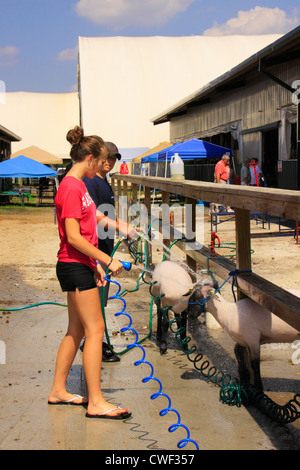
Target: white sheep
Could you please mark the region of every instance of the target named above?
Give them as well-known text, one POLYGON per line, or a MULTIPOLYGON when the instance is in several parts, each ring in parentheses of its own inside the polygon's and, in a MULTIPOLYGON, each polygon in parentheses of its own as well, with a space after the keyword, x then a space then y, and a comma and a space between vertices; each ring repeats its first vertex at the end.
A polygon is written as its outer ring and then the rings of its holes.
POLYGON ((182 332, 180 336, 182 340, 186 337, 187 307, 188 309, 189 296, 193 291, 189 289, 194 285, 190 276, 182 266, 175 262, 167 260, 160 263, 155 267, 152 276, 152 284, 151 291, 154 296, 157 307, 157 341, 160 347, 161 355, 167 352, 167 332, 169 325, 169 318, 168 311, 163 312, 164 308, 171 306, 171 309, 175 316, 178 328, 182 328, 182 332))
MULTIPOLYGON (((254 385, 258 390, 263 390, 260 372, 260 345, 270 343, 291 343, 300 338, 300 332, 271 312, 251 299, 247 298, 234 302, 227 302, 219 293, 215 293, 214 286, 210 280, 205 280, 195 286, 189 300, 188 314, 194 316, 200 314, 201 304, 206 299, 208 300, 203 304, 206 311, 210 312, 216 320, 236 343, 235 350, 235 354, 238 362, 240 381, 242 386, 254 385)), ((300 298, 300 291, 292 290, 288 291, 300 298)))

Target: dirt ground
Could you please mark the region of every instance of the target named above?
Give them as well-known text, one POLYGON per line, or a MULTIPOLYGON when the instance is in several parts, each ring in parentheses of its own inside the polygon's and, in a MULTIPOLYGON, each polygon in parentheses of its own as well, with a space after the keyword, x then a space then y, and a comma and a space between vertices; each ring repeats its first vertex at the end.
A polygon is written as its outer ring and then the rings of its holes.
POLYGON ((16 209, 12 211, 0 211, 1 250, 2 254, 1 267, 1 286, 0 301, 2 306, 21 306, 46 301, 53 301, 57 302, 65 300, 65 296, 60 291, 57 280, 55 270, 58 245, 58 229, 54 222, 54 208, 36 208, 34 209, 16 209))
MULTIPOLYGON (((66 302, 66 295, 61 292, 55 273, 56 259, 59 243, 58 228, 55 222, 53 207, 16 209, 8 211, 0 208, 1 261, 0 308, 11 308, 29 305, 41 302, 66 302)), ((299 247, 296 243, 292 232, 287 236, 280 236, 278 224, 273 222, 269 229, 253 221, 250 226, 253 237, 251 242, 253 271, 259 275, 285 288, 300 289, 299 247)), ((267 346, 263 348, 262 362, 263 371, 267 378, 266 386, 276 393, 276 387, 280 389, 280 400, 284 403, 299 390, 299 367, 291 363, 291 345, 282 347, 279 345, 272 350, 267 346), (277 382, 274 388, 275 377, 281 378, 277 382), (284 389, 290 393, 283 393, 284 389)), ((142 333, 147 331, 147 323, 150 301, 148 294, 148 287, 144 287, 130 298, 130 310, 133 315, 136 329, 142 333), (147 312, 143 317, 140 313, 143 309, 147 312)), ((216 341, 221 343, 233 359, 233 344, 224 332, 215 330, 210 333, 213 342, 212 354, 217 355, 216 341)), ((300 425, 297 421, 296 428, 292 427, 288 439, 293 442, 285 447, 286 436, 278 433, 276 440, 285 448, 300 448, 300 425)), ((218 225, 218 234, 222 243, 234 243, 234 221, 218 225)), ((132 272, 126 273, 121 277, 122 289, 135 287, 137 276, 132 272)), ((120 325, 110 320, 108 333, 116 335, 112 341, 117 341, 120 336, 120 325)), ((208 211, 205 211, 205 243, 208 244, 210 239, 210 225, 208 211)), ((130 256, 124 245, 118 254, 119 259, 130 260, 130 256)), ((153 249, 153 260, 155 265, 163 256, 160 251, 153 249)), ((184 378, 196 379, 198 372, 187 371, 184 378)), ((2 312, 2 321, 10 322, 10 315, 2 312)), ((231 289, 228 285, 224 296, 231 296, 231 289)), ((153 320, 154 338, 157 324, 153 320)), ((170 341, 170 350, 177 347, 170 341)), ((147 348, 156 348, 155 344, 149 344, 147 348)), ((219 358, 222 362, 224 353, 220 352, 219 358)), ((124 344, 124 337, 119 339, 124 344)), ((211 347, 208 339, 207 348, 211 347)))
MULTIPOLYGON (((57 227, 54 217, 54 210, 51 206, 46 208, 22 209, 17 208, 12 211, 0 210, 1 260, 1 282, 0 299, 1 305, 24 304, 47 300, 60 301, 66 297, 60 292, 55 273, 56 257, 59 244, 57 227)), ((300 289, 300 260, 299 256, 300 248, 296 243, 292 233, 288 236, 279 236, 278 224, 271 224, 270 230, 252 221, 252 233, 261 235, 251 240, 252 256, 252 268, 255 273, 287 289, 300 289), (277 234, 277 236, 265 236, 269 234, 277 234)), ((222 244, 233 243, 234 239, 233 222, 220 224, 217 231, 222 244)), ((210 226, 207 213, 205 229, 205 243, 209 243, 210 237, 210 226)), ((281 233, 284 234, 288 227, 281 226, 281 233)), ((220 249, 219 254, 224 254, 220 249)), ((157 261, 154 254, 154 262, 157 261)))

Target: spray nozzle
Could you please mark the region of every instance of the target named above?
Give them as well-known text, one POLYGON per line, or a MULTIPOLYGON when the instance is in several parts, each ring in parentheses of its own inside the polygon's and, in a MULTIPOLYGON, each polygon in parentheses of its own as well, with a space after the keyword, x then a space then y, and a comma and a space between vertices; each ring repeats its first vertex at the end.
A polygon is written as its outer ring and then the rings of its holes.
POLYGON ((130 271, 130 270, 132 266, 133 265, 129 262, 123 261, 119 261, 121 262, 123 266, 126 271, 130 271))

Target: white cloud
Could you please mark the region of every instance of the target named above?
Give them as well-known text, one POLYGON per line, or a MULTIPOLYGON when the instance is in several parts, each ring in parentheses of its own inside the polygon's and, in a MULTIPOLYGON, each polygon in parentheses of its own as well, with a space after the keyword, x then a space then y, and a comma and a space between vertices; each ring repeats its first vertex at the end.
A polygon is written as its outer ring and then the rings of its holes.
POLYGON ((13 46, 3 46, 5 47, 0 47, 0 65, 3 66, 10 66, 15 64, 16 62, 16 58, 19 53, 19 51, 17 47, 13 46))
POLYGON ((75 48, 65 49, 63 50, 58 54, 57 59, 60 61, 76 61, 78 56, 78 46, 73 47, 75 48))
POLYGON ((163 24, 177 14, 186 10, 195 0, 100 0, 79 0, 75 7, 78 15, 86 18, 98 24, 107 25, 111 25, 116 29, 120 29, 132 25, 144 27, 163 24))
POLYGON ((257 6, 247 11, 239 11, 237 17, 231 19, 220 25, 215 23, 213 27, 208 29, 203 32, 203 35, 212 36, 235 35, 249 35, 272 34, 282 34, 286 33, 299 25, 299 18, 297 18, 297 11, 294 12, 292 17, 288 17, 285 11, 281 10, 277 7, 273 8, 268 8, 257 6))

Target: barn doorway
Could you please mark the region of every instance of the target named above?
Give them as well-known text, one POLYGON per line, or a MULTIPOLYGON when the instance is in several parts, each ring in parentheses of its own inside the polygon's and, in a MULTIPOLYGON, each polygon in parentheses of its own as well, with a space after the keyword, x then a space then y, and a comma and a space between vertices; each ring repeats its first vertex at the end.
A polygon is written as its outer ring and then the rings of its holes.
POLYGON ((278 128, 273 129, 262 132, 262 170, 268 187, 278 188, 278 173, 277 169, 278 161, 278 153, 279 149, 278 144, 278 128))

